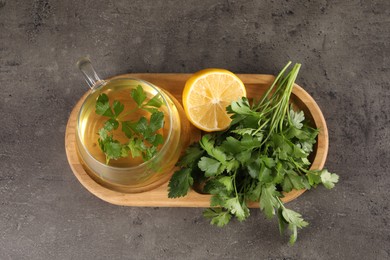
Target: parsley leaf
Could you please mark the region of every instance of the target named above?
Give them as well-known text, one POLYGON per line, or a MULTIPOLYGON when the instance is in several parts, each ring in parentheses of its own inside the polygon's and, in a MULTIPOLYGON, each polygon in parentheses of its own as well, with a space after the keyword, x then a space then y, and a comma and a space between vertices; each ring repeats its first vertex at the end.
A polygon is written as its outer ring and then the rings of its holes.
POLYGON ((136 130, 134 130, 136 126, 137 125, 133 122, 129 121, 123 121, 122 124, 122 130, 128 138, 132 138, 134 134, 133 132, 136 130))
POLYGON ((332 189, 338 181, 339 180, 339 176, 336 174, 328 172, 326 169, 321 171, 320 175, 322 183, 327 189, 332 189))
POLYGON ((248 190, 246 194, 248 200, 254 202, 260 201, 259 200, 261 194, 262 186, 260 183, 257 183, 257 184, 249 186, 248 190))
POLYGON ((240 152, 240 149, 239 149, 241 145, 239 140, 231 136, 228 136, 224 142, 223 140, 223 142, 220 147, 221 147, 222 151, 226 152, 224 153, 229 153, 234 155, 239 152, 240 152))
POLYGON ((164 123, 164 113, 160 111, 159 111, 152 113, 150 120, 150 124, 149 127, 148 127, 151 132, 154 132, 163 127, 164 123))
POLYGON ((105 93, 99 95, 96 103, 95 110, 96 114, 105 116, 109 117, 113 117, 114 115, 111 110, 108 97, 105 93))
POLYGON ((288 224, 289 222, 289 229, 290 229, 292 233, 289 240, 290 244, 294 244, 296 242, 297 238, 297 229, 300 228, 306 227, 308 224, 308 222, 304 221, 301 215, 301 214, 298 213, 292 210, 285 208, 283 208, 281 213, 284 219, 288 224))
POLYGON ((267 186, 263 186, 261 192, 260 199, 259 204, 260 202, 260 209, 264 211, 265 215, 269 218, 271 218, 274 214, 275 216, 275 208, 277 208, 278 204, 278 202, 276 198, 277 194, 276 188, 275 185, 269 185, 267 186))
POLYGON ((178 166, 185 167, 193 167, 198 164, 199 159, 201 158, 204 153, 204 152, 197 143, 196 143, 187 148, 187 149, 185 152, 185 153, 180 159, 177 164, 178 166))
POLYGON ((229 222, 231 218, 231 213, 230 215, 229 211, 224 211, 220 208, 208 208, 210 209, 206 209, 203 213, 203 216, 206 218, 211 219, 211 221, 210 223, 219 227, 222 227, 229 223, 229 222))
POLYGON ((210 135, 204 135, 199 143, 200 143, 201 147, 207 152, 209 156, 213 157, 217 160, 223 164, 226 164, 227 158, 226 154, 220 149, 214 147, 214 140, 213 142, 210 138, 210 135))
POLYGON ((142 155, 146 148, 144 144, 141 139, 137 138, 132 138, 134 139, 130 139, 127 145, 131 153, 131 156, 134 158, 142 155))
POLYGON ((272 183, 273 179, 273 176, 271 176, 272 173, 270 169, 262 163, 260 167, 260 170, 258 174, 258 178, 261 183, 272 183))
POLYGON ((131 96, 137 104, 139 108, 140 107, 141 107, 143 102, 144 102, 146 98, 146 94, 143 89, 141 85, 138 85, 137 88, 132 90, 131 92, 131 96))
POLYGON ((133 131, 135 131, 137 134, 148 135, 148 129, 149 131, 148 125, 148 121, 145 117, 141 117, 136 123, 134 128, 133 131))
POLYGON ((114 140, 109 140, 105 139, 108 140, 104 142, 104 150, 106 154, 107 158, 107 162, 111 159, 117 159, 121 157, 122 151, 122 145, 118 142, 114 140))
POLYGON ((234 191, 233 190, 233 184, 232 177, 230 176, 226 176, 219 178, 218 181, 223 184, 228 192, 234 191))
POLYGON ((120 102, 116 100, 115 100, 113 104, 113 108, 115 117, 118 117, 120 114, 124 109, 124 105, 120 102))
POLYGON ((236 159, 242 164, 246 164, 251 158, 251 150, 246 150, 242 151, 236 155, 236 159))
POLYGON ((248 173, 252 178, 257 179, 260 171, 261 163, 260 165, 260 160, 256 159, 257 160, 252 160, 251 162, 246 165, 246 167, 248 171, 248 173))
POLYGON ((312 186, 316 186, 322 182, 320 174, 321 171, 309 171, 306 175, 308 179, 310 185, 312 186))
POLYGON ((156 95, 145 104, 145 106, 149 106, 158 108, 162 106, 163 102, 161 99, 161 96, 158 94, 156 95))
POLYGON ((156 155, 157 151, 157 147, 155 146, 151 146, 146 149, 144 153, 142 153, 142 158, 143 156, 144 161, 147 161, 151 159, 156 155))
POLYGON ((252 115, 255 113, 251 110, 248 99, 246 97, 242 97, 240 100, 232 102, 230 106, 227 108, 228 112, 237 114, 242 115, 252 115))
POLYGON ((305 119, 303 111, 296 112, 292 109, 290 109, 290 116, 292 125, 298 129, 301 129, 303 125, 302 123, 304 120, 305 119))
POLYGON ((168 187, 168 197, 171 198, 176 198, 184 196, 187 194, 190 187, 193 183, 193 179, 191 176, 191 169, 187 168, 185 168, 175 172, 169 182, 168 187))
POLYGON ((308 181, 311 186, 315 186, 321 183, 328 189, 332 189, 338 181, 339 180, 339 176, 337 174, 331 173, 328 170, 324 169, 322 170, 312 171, 308 171, 306 176, 307 176, 308 181))
POLYGON ((222 198, 228 197, 230 194, 231 193, 227 190, 226 186, 215 178, 211 179, 209 179, 206 183, 204 187, 204 192, 211 193, 209 194, 219 195, 219 196, 222 200, 220 202, 222 203, 218 204, 216 204, 213 206, 219 205, 223 206, 223 199, 222 198))
POLYGON ((104 141, 108 138, 107 130, 105 128, 101 128, 98 133, 99 135, 99 140, 104 141))
POLYGON ((303 220, 301 214, 298 213, 292 210, 285 208, 284 208, 282 212, 282 214, 285 220, 289 223, 294 225, 299 228, 301 228, 307 226, 308 224, 307 222, 303 220))
POLYGON ((240 128, 238 129, 232 130, 231 132, 239 135, 243 135, 242 136, 247 134, 252 135, 256 132, 256 129, 252 128, 240 128))
POLYGON ((210 206, 213 207, 219 207, 225 204, 225 200, 229 198, 229 196, 227 195, 218 194, 216 195, 212 195, 210 199, 210 206))
POLYGON ((205 172, 205 176, 208 177, 214 176, 219 174, 221 173, 223 169, 220 162, 214 159, 206 157, 202 157, 198 164, 198 166, 201 170, 205 172))
POLYGON ((106 122, 103 128, 107 131, 109 131, 116 130, 119 126, 119 122, 116 120, 111 118, 107 121, 106 122))
POLYGON ((239 221, 244 221, 242 220, 246 219, 249 214, 249 210, 243 208, 237 196, 233 198, 231 198, 225 201, 224 206, 225 207, 234 215, 236 216, 239 221))
POLYGON ((155 134, 153 135, 152 135, 146 138, 145 139, 154 146, 156 147, 164 142, 163 137, 161 134, 155 134))

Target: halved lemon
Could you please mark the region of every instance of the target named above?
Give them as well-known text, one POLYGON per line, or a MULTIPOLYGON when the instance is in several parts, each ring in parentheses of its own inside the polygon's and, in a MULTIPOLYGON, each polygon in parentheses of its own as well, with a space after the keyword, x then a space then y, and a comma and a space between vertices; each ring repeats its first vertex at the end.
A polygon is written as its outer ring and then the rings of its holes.
POLYGON ((229 126, 231 121, 230 117, 226 111, 226 107, 233 101, 239 100, 241 97, 246 96, 246 91, 245 86, 241 80, 233 73, 227 70, 211 68, 202 70, 192 75, 187 81, 184 88, 182 96, 183 100, 183 106, 186 114, 191 123, 198 128, 204 131, 210 132, 224 130, 229 126))

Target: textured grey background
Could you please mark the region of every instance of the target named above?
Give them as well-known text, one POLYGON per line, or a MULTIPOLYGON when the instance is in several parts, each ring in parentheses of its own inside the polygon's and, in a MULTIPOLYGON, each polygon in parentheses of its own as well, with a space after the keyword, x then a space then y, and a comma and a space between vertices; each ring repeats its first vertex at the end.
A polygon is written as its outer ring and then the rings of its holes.
POLYGON ((390 212, 389 208, 390 162, 390 1, 275 1, 113 1, 56 1, 42 0, 36 1, 0 0, 0 107, 1 115, 0 150, 0 259, 272 259, 390 259, 390 212), (330 134, 330 149, 326 167, 342 177, 335 190, 329 191, 321 187, 306 193, 288 206, 302 213, 311 225, 300 232, 298 242, 292 247, 287 244, 287 238, 279 236, 275 221, 266 220, 258 210, 251 210, 251 218, 244 223, 234 222, 222 229, 211 226, 201 216, 202 208, 135 208, 110 205, 89 194, 78 182, 68 166, 64 149, 64 136, 67 119, 72 108, 87 88, 75 65, 77 58, 88 53, 103 77, 129 72, 193 72, 206 67, 223 67, 238 73, 276 73, 289 60, 304 63, 297 82, 313 95, 326 117, 330 134))

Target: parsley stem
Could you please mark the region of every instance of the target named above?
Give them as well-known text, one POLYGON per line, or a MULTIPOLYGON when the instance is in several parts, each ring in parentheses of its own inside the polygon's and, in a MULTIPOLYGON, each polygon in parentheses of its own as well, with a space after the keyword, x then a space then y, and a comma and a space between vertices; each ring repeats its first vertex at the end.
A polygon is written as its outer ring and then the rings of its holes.
POLYGON ((279 197, 277 196, 274 197, 277 199, 280 209, 281 207, 283 211, 285 208, 284 204, 283 203, 279 197))
POLYGON ((238 198, 237 186, 236 179, 237 171, 236 169, 233 175, 233 181, 236 197, 238 198))
MULTIPOLYGON (((269 123, 269 119, 266 119, 268 120, 264 120, 266 121, 261 125, 253 132, 252 136, 255 136, 259 131, 263 130, 264 127, 269 123)), ((259 121, 260 123, 260 120, 259 121)))
MULTIPOLYGON (((271 86, 269 88, 262 98, 259 103, 259 105, 262 105, 263 103, 271 92, 272 90, 279 81, 279 80, 282 76, 287 68, 290 66, 291 62, 290 60, 287 64, 278 75, 271 86)), ((259 108, 260 108, 259 106, 256 110, 259 108)))
POLYGON ((133 113, 139 109, 138 107, 133 109, 132 109, 128 111, 127 112, 120 115, 116 118, 119 122, 121 120, 128 115, 133 113))
POLYGON ((285 99, 285 103, 283 106, 282 118, 281 116, 279 127, 281 132, 283 127, 284 116, 289 113, 288 112, 289 102, 293 87, 299 71, 301 66, 301 64, 295 64, 291 72, 292 73, 287 84, 287 90, 284 97, 285 99))
POLYGON ((295 160, 290 160, 290 162, 292 162, 297 168, 297 169, 301 171, 305 174, 309 171, 308 170, 304 168, 298 164, 297 164, 295 160))

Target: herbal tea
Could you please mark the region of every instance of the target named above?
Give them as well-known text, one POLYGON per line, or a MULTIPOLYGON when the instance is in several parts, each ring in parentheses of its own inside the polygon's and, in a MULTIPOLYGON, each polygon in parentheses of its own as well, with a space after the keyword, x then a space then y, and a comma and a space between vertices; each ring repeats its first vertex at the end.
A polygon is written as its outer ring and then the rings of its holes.
POLYGON ((149 159, 157 152, 157 148, 152 152, 146 149, 152 147, 161 148, 161 144, 165 140, 170 127, 169 122, 163 125, 167 112, 167 107, 162 106, 161 97, 156 96, 156 93, 146 92, 140 85, 132 86, 123 82, 124 84, 113 86, 109 84, 104 88, 108 91, 103 90, 95 94, 94 97, 98 94, 96 98, 91 99, 85 105, 87 109, 80 117, 81 125, 86 127, 81 129, 81 139, 85 146, 92 156, 101 162, 112 166, 127 167, 136 166, 149 159), (147 131, 148 121, 152 126, 151 118, 158 118, 158 124, 163 126, 157 129, 150 136, 155 138, 150 142, 156 144, 156 146, 151 146, 143 142, 139 147, 130 146, 131 143, 143 141, 141 135, 141 139, 133 136, 136 134, 132 129, 138 132, 147 131), (131 92, 135 96, 139 93, 144 96, 143 101, 157 100, 155 107, 151 106, 145 106, 143 110, 132 97, 131 92), (144 156, 142 156, 141 148, 145 148, 144 156), (112 139, 111 143, 107 143, 106 139, 112 139), (161 111, 156 109, 161 106, 161 111), (110 100, 113 105, 109 106, 110 100))
POLYGON ((141 80, 127 79, 115 79, 108 82, 103 86, 89 95, 80 111, 78 125, 78 140, 79 154, 88 173, 98 182, 113 189, 128 192, 135 192, 147 186, 160 184, 168 179, 173 168, 183 148, 188 145, 189 127, 181 107, 174 98, 148 83, 141 80))

